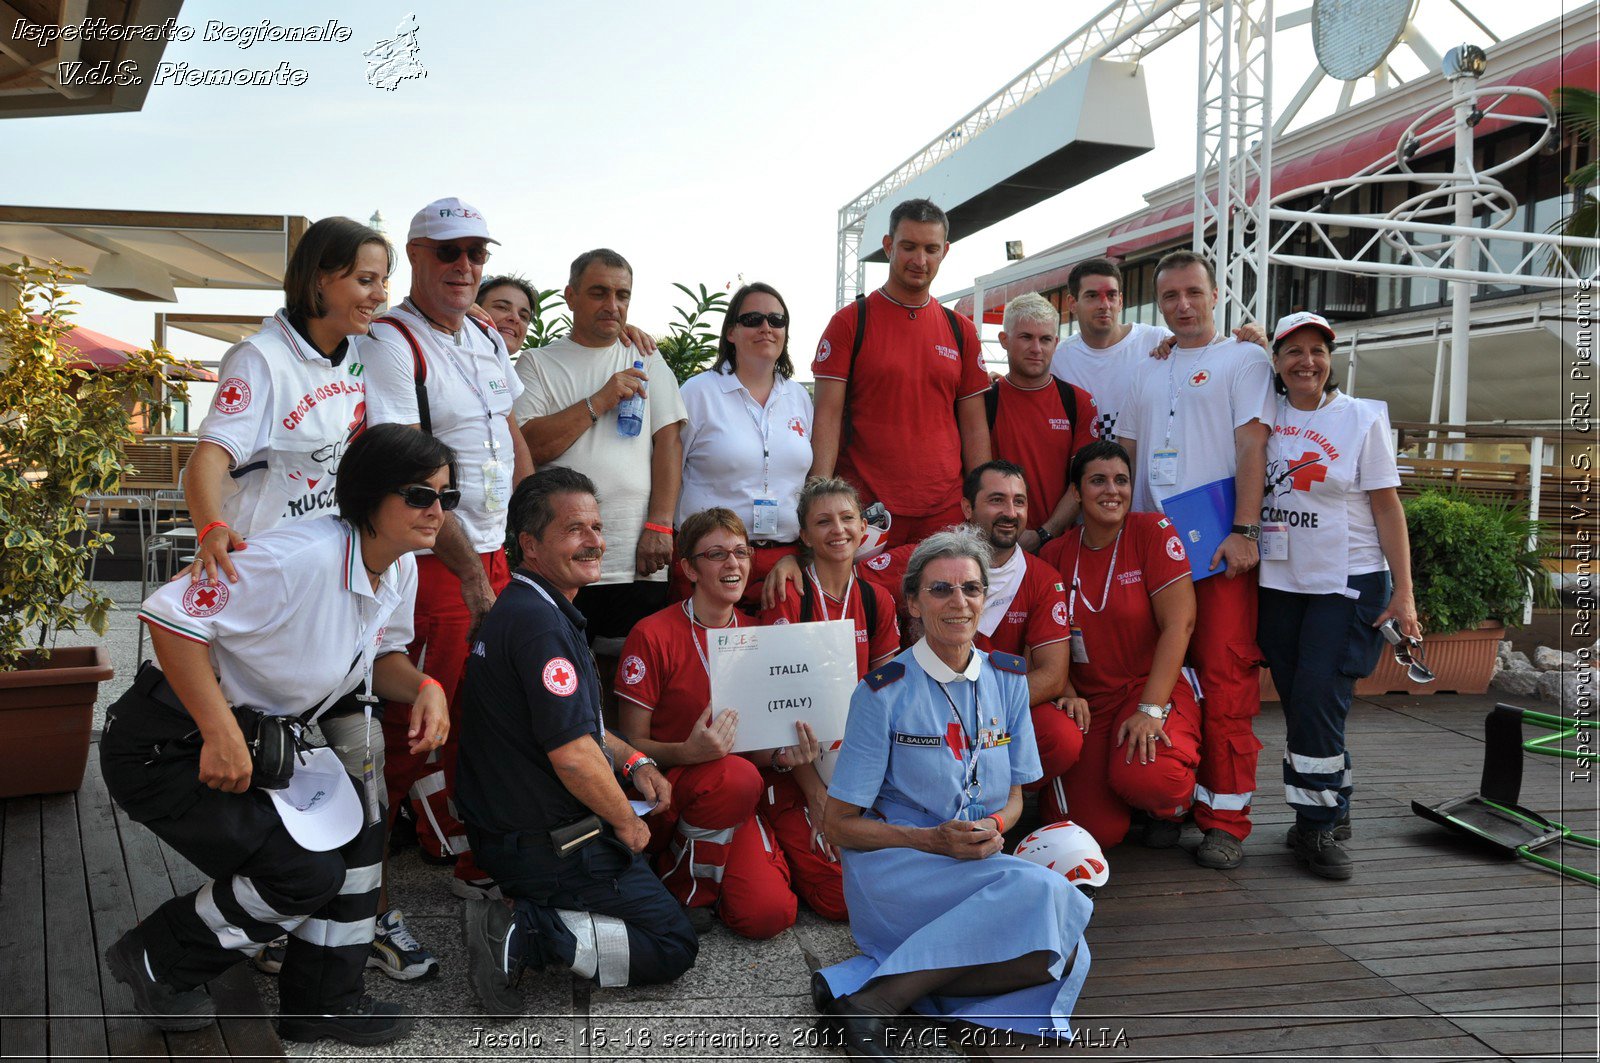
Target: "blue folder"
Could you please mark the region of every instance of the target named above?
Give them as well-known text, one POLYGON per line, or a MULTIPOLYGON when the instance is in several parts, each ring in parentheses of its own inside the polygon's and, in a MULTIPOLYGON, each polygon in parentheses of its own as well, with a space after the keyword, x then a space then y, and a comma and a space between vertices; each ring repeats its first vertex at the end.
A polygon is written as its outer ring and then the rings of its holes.
POLYGON ((1234 479, 1229 476, 1169 497, 1162 502, 1162 509, 1178 531, 1188 557, 1193 580, 1197 582, 1226 572, 1226 564, 1220 562, 1215 570, 1207 570, 1212 557, 1233 526, 1236 496, 1234 479))

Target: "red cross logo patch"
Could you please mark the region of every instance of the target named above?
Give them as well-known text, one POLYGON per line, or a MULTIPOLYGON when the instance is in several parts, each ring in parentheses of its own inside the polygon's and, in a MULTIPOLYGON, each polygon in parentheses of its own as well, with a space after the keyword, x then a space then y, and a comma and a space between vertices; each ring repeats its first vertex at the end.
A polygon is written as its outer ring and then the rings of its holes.
POLYGON ((1068 622, 1068 616, 1065 602, 1057 601, 1052 607, 1052 617, 1056 624, 1063 627, 1067 626, 1068 622))
POLYGON ((555 695, 565 697, 574 693, 578 686, 576 672, 571 662, 564 658, 558 657, 549 661, 543 669, 542 680, 546 689, 555 695))
POLYGON ((1327 476, 1327 467, 1321 463, 1321 455, 1314 451, 1307 451, 1291 465, 1289 472, 1293 490, 1303 492, 1309 492, 1313 483, 1324 481, 1327 476))
POLYGON ((796 417, 790 419, 787 427, 801 438, 805 438, 806 433, 804 424, 800 418, 796 417))
POLYGON ((645 664, 638 655, 629 655, 623 662, 622 672, 624 684, 635 685, 642 681, 647 671, 645 664))
POLYGON ((1208 371, 1202 369, 1196 371, 1189 379, 1189 384, 1193 387, 1200 387, 1207 383, 1210 379, 1210 375, 1208 371))
POLYGON ((818 363, 826 361, 831 353, 831 343, 826 339, 822 339, 819 343, 815 359, 818 363))
POLYGON ((1182 561, 1186 560, 1186 552, 1179 539, 1175 536, 1170 536, 1167 540, 1165 549, 1170 558, 1175 561, 1182 561))
POLYGON ((237 377, 230 377, 219 386, 213 404, 218 411, 227 414, 236 414, 248 408, 251 397, 251 389, 247 382, 237 377))
POLYGON ((183 596, 182 607, 188 615, 196 617, 209 617, 221 611, 228 601, 229 591, 226 584, 217 580, 204 579, 188 587, 183 596))
POLYGON ((875 571, 881 571, 887 568, 892 560, 889 554, 884 553, 870 559, 866 562, 867 566, 875 571))

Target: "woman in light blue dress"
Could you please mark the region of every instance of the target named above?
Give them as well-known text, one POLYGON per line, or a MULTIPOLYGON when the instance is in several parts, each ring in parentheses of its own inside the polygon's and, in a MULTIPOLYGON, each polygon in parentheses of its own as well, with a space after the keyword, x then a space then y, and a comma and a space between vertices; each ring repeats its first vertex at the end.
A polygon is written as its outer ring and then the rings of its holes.
POLYGON ((1021 786, 1040 777, 1022 657, 978 651, 972 645, 987 589, 989 546, 967 529, 934 534, 914 551, 905 576, 906 597, 925 634, 916 645, 868 674, 852 697, 845 738, 829 790, 825 836, 841 850, 852 932, 863 955, 816 973, 813 998, 840 1022, 845 1048, 856 1057, 888 1059, 883 1018, 914 1011, 1049 1040, 1070 1037, 1069 1017, 1090 966, 1083 935, 1094 906, 1058 872, 1001 853, 1003 831, 1021 813, 1021 786))

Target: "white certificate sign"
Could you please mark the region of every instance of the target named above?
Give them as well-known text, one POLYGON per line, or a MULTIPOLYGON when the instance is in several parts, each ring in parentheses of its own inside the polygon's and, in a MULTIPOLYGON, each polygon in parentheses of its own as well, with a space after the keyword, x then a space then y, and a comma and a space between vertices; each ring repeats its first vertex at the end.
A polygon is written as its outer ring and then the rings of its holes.
POLYGON ((851 696, 857 684, 854 622, 848 620, 711 630, 708 638, 711 697, 714 718, 730 707, 739 711, 739 722, 734 753, 793 745, 797 739, 795 722, 806 721, 825 748, 843 735, 851 696))

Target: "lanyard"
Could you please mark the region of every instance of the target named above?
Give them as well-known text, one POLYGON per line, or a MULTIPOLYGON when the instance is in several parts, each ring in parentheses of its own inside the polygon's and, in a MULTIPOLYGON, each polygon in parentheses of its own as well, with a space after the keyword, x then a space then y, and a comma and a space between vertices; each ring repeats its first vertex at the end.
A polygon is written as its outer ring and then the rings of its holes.
MULTIPOLYGON (((699 639, 696 635, 695 628, 698 622, 694 614, 692 594, 689 599, 685 600, 683 608, 690 622, 690 637, 709 682, 710 678, 709 664, 705 649, 701 645, 699 639)), ((737 610, 735 610, 728 623, 722 627, 734 627, 737 620, 737 610)), ((709 638, 709 627, 701 623, 699 626, 706 628, 709 638)))
MULTIPOLYGON (((1173 430, 1181 393, 1177 385, 1175 372, 1177 357, 1176 347, 1167 358, 1169 391, 1169 417, 1166 428, 1164 446, 1171 447, 1173 430)), ((1220 338, 1214 338, 1199 352, 1190 374, 1191 378, 1197 372, 1202 361, 1212 347, 1221 342, 1220 338)))
MULTIPOLYGON (((494 418, 486 399, 475 381, 476 369, 470 377, 458 360, 457 353, 462 345, 452 343, 450 350, 436 341, 434 346, 444 354, 443 360, 451 366, 457 376, 477 399, 486 423, 486 435, 485 446, 491 451, 491 458, 498 460, 498 445, 495 439, 494 418)), ((408 298, 402 305, 432 325, 432 320, 425 315, 408 298)), ((470 343, 468 343, 467 358, 471 358, 470 343)), ((430 334, 435 333, 434 329, 430 328, 430 334)))
MULTIPOLYGON (((817 588, 819 599, 819 607, 823 614, 823 621, 833 620, 827 606, 828 595, 819 580, 813 564, 807 566, 808 575, 817 588)), ((855 581, 855 575, 853 565, 841 602, 841 614, 839 620, 848 618, 850 597, 855 581)))
MULTIPOLYGON (((1113 544, 1113 549, 1104 587, 1099 605, 1092 605, 1085 594, 1083 603, 1087 611, 1093 614, 1101 613, 1106 607, 1114 577, 1122 532, 1125 527, 1119 529, 1113 544)), ((1082 553, 1086 548, 1083 543, 1083 526, 1079 525, 1079 551, 1075 554, 1068 613, 1068 627, 1074 626, 1079 584, 1079 564, 1082 553)))
POLYGON ((769 396, 767 407, 757 408, 748 392, 741 387, 742 404, 747 415, 755 426, 761 440, 763 461, 763 479, 762 494, 764 498, 769 495, 770 445, 770 415, 776 397, 777 383, 775 379, 773 391, 769 396))
MULTIPOLYGON (((970 753, 970 758, 964 758, 964 763, 968 770, 964 792, 969 806, 981 796, 982 786, 978 776, 978 749, 972 733, 967 728, 950 693, 943 682, 934 681, 946 698, 970 753)), ((977 681, 973 681, 974 701, 974 729, 981 717, 981 706, 979 700, 977 681)))

